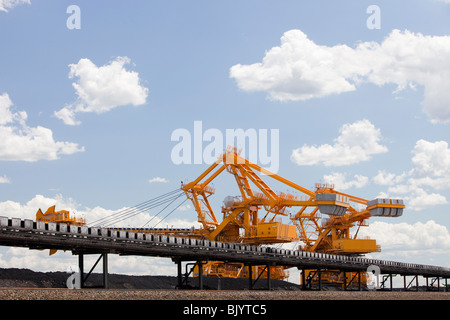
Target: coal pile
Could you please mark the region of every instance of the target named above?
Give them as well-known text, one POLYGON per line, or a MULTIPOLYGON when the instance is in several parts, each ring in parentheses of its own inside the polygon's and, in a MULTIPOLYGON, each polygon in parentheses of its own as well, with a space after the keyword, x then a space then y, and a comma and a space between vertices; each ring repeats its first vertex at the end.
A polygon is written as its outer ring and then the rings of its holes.
MULTIPOLYGON (((0 268, 0 288, 67 288, 66 282, 70 274, 65 272, 38 272, 27 269, 10 268, 6 269, 0 268)), ((171 276, 138 276, 118 274, 108 274, 109 289, 175 289, 178 282, 177 277, 171 276)), ((238 279, 210 277, 203 277, 203 289, 210 290, 245 290, 249 288, 249 279, 238 279)), ((300 290, 300 286, 290 282, 271 279, 271 288, 274 290, 300 290)), ((103 279, 101 274, 94 273, 89 275, 85 285, 88 287, 101 287, 103 279)), ((182 288, 186 289, 198 289, 198 278, 189 278, 187 285, 182 288)), ((253 289, 267 289, 267 279, 260 279, 254 285, 253 289)))

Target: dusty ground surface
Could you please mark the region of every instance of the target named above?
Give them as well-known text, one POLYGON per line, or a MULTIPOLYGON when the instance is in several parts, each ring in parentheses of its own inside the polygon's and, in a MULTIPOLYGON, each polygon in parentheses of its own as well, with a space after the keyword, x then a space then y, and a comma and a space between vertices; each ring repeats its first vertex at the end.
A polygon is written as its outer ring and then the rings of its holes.
POLYGON ((355 291, 351 292, 335 291, 294 291, 274 290, 270 291, 230 290, 223 290, 219 291, 215 290, 192 290, 130 289, 88 289, 72 290, 68 289, 2 288, 0 291, 0 300, 175 300, 179 301, 200 300, 213 300, 244 301, 253 300, 257 301, 268 300, 450 300, 450 292, 389 292, 363 291, 359 292, 355 291))

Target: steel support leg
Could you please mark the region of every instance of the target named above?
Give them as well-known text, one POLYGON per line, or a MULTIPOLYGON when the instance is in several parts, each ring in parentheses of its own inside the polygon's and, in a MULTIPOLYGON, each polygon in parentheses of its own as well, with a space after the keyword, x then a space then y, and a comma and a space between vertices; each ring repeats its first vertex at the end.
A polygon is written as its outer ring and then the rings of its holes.
POLYGON ((84 273, 84 254, 80 253, 78 256, 78 263, 80 275, 80 287, 82 288, 86 288, 85 283, 88 278, 91 274, 97 265, 101 258, 102 260, 103 258, 103 273, 102 271, 103 288, 107 289, 109 288, 108 277, 108 258, 107 253, 102 253, 97 260, 93 266, 87 274, 85 278, 84 273))
POLYGON ((199 271, 199 289, 202 290, 203 290, 203 265, 202 261, 198 261, 197 263, 199 271))
POLYGON ((252 266, 250 265, 248 265, 248 273, 249 285, 249 289, 252 290, 253 288, 252 270, 252 266))
POLYGON ((392 274, 390 274, 383 276, 383 278, 381 288, 387 290, 392 291, 393 287, 392 282, 392 274), (390 285, 389 289, 385 289, 386 287, 385 283, 389 278, 389 285, 390 285))
POLYGON ((181 260, 177 260, 176 262, 177 266, 177 275, 178 283, 177 287, 179 290, 182 286, 182 264, 181 260))
POLYGON ((390 289, 392 292, 393 288, 393 284, 392 277, 393 279, 392 274, 389 275, 390 279, 390 289))
MULTIPOLYGON (((253 289, 256 283, 261 277, 266 270, 267 274, 267 290, 271 290, 271 280, 270 269, 270 265, 266 265, 258 274, 257 269, 257 267, 255 267, 255 276, 257 275, 256 279, 253 282, 253 271, 249 271, 252 273, 249 273, 249 288, 252 289, 253 289)), ((247 266, 251 269, 252 267, 251 265, 247 266)))
POLYGON ((80 253, 78 256, 78 264, 80 275, 80 288, 84 288, 84 255, 80 253))
MULTIPOLYGON (((347 290, 347 287, 350 287, 354 281, 357 276, 358 278, 358 291, 361 291, 361 272, 357 271, 359 272, 355 272, 355 273, 353 276, 351 271, 350 275, 351 274, 350 280, 347 284, 347 279, 344 275, 344 290, 347 290)), ((345 275, 345 272, 344 274, 345 275)))
POLYGON ((343 275, 343 285, 345 292, 347 289, 347 280, 346 273, 344 270, 343 275))
POLYGON ((108 274, 108 255, 109 254, 105 253, 103 255, 103 285, 104 289, 109 289, 108 274))
POLYGON ((404 290, 407 291, 408 291, 408 290, 411 286, 414 280, 415 280, 416 284, 416 289, 414 290, 418 291, 418 275, 413 276, 413 277, 409 283, 407 285, 407 283, 406 279, 407 275, 402 276, 404 277, 404 290))
POLYGON ((361 291, 362 290, 361 281, 361 273, 362 272, 358 271, 358 291, 361 291))
POLYGON ((389 275, 383 275, 382 280, 380 285, 380 289, 383 290, 387 290, 392 291, 392 274, 387 274, 389 275), (386 282, 389 278, 390 287, 388 290, 386 287, 386 282))
POLYGON ((305 269, 303 268, 301 273, 302 285, 302 290, 306 290, 306 280, 305 269))
MULTIPOLYGON (((185 285, 188 286, 189 284, 189 276, 193 273, 194 269, 197 264, 197 262, 195 263, 186 263, 185 266, 185 273, 183 274, 182 275, 180 270, 181 278, 181 284, 180 288, 185 285), (190 270, 189 269, 188 271, 189 267, 191 267, 190 270)), ((181 263, 182 261, 180 260, 179 268, 181 268, 181 263)))
POLYGON ((416 277, 416 291, 419 291, 418 276, 417 274, 416 277))
POLYGON ((319 287, 319 291, 323 290, 322 289, 321 273, 321 269, 318 269, 318 275, 319 287))
POLYGON ((414 279, 414 278, 410 281, 408 285, 407 284, 406 277, 408 276, 406 275, 407 274, 403 275, 404 291, 408 291, 408 289, 414 279))
MULTIPOLYGON (((440 290, 440 286, 439 277, 435 277, 433 281, 433 277, 430 284, 430 288, 427 290, 432 291, 433 291, 433 286, 436 281, 437 283, 437 289, 438 293, 440 290)), ((428 277, 427 279, 427 288, 428 286, 428 277)))

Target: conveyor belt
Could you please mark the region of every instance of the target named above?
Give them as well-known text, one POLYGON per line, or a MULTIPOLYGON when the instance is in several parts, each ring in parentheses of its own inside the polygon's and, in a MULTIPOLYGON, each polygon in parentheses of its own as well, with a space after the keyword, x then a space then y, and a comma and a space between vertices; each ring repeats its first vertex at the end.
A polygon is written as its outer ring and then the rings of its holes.
POLYGON ((450 269, 443 267, 355 257, 310 252, 249 245, 237 243, 229 243, 169 236, 120 230, 115 231, 109 228, 99 228, 52 223, 15 218, 0 217, 0 245, 5 246, 27 247, 34 249, 51 249, 71 251, 75 254, 86 253, 110 253, 122 255, 159 256, 187 261, 198 260, 209 260, 248 263, 246 264, 277 265, 300 268, 335 269, 346 271, 366 271, 368 267, 374 265, 379 267, 382 274, 418 275, 426 277, 435 277, 450 278, 450 269))

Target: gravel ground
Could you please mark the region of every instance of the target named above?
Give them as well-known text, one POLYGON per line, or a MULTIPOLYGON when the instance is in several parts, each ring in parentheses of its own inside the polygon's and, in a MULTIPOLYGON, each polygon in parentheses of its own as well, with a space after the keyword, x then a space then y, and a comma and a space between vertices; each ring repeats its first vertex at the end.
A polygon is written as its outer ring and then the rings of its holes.
MULTIPOLYGON (((219 282, 217 278, 204 277, 204 288, 209 290, 197 290, 193 288, 186 290, 174 290, 177 283, 177 277, 161 276, 132 276, 113 274, 109 274, 109 290, 101 289, 67 289, 66 284, 68 274, 64 272, 36 272, 26 269, 0 269, 0 301, 44 301, 61 300, 70 301, 102 301, 130 301, 134 300, 161 301, 203 301, 207 300, 216 301, 269 301, 296 301, 303 300, 307 301, 320 300, 408 300, 450 300, 450 292, 443 292, 411 291, 407 292, 395 291, 345 291, 328 288, 323 291, 301 291, 298 285, 284 281, 272 280, 272 290, 248 290, 248 279, 221 279, 220 284, 221 290, 217 290, 219 282)), ((102 277, 98 274, 92 274, 89 279, 93 282, 87 286, 102 284, 102 277)), ((258 281, 255 289, 264 289, 266 285, 265 281, 258 281)), ((190 279, 190 284, 194 286, 199 283, 197 279, 190 279)))
POLYGON ((179 300, 232 300, 236 301, 245 300, 450 300, 450 292, 391 292, 363 291, 359 292, 355 291, 351 292, 333 291, 284 291, 280 290, 268 291, 232 290, 221 291, 213 290, 138 290, 116 289, 105 290, 103 289, 88 289, 74 290, 66 289, 4 288, 0 290, 0 300, 179 300))

